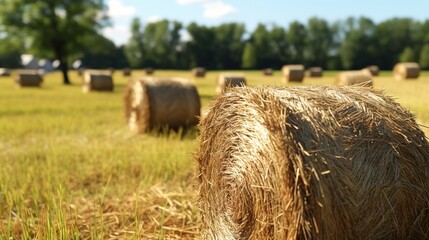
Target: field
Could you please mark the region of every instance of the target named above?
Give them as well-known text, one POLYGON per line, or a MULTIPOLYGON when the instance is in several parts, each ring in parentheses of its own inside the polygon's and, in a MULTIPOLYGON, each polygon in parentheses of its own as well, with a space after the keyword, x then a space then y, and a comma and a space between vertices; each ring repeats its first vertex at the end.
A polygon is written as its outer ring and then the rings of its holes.
MULTIPOLYGON (((192 158, 197 146, 197 130, 184 135, 179 132, 168 135, 156 134, 137 135, 130 132, 125 123, 122 98, 128 77, 123 77, 121 70, 114 73, 115 89, 113 93, 94 92, 83 94, 81 88, 82 79, 73 71, 70 75, 74 85, 64 86, 59 72, 46 75, 41 89, 27 88, 17 89, 11 77, 0 77, 0 239, 192 239, 199 238, 200 221, 194 177, 196 164, 192 158)), ((429 112, 429 72, 424 72, 418 80, 396 81, 391 76, 391 72, 382 72, 380 77, 374 77, 375 88, 382 89, 415 114, 425 133, 429 136, 429 112)), ((195 80, 205 110, 215 95, 215 82, 220 72, 212 71, 204 77, 195 80)), ((282 84, 278 70, 272 77, 265 77, 258 71, 245 71, 249 85, 279 85, 296 86, 301 84, 282 84)), ((331 85, 337 72, 326 72, 323 79, 305 79, 304 85, 331 85)), ((156 76, 178 76, 192 78, 190 71, 155 71, 156 76)), ((134 71, 133 76, 143 75, 143 71, 134 71)))

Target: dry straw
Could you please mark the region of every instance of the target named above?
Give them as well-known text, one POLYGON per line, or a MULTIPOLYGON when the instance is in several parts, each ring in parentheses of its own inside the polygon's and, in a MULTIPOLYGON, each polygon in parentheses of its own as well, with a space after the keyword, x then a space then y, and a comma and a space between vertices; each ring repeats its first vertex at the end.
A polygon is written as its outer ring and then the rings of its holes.
POLYGON ((304 78, 304 66, 302 65, 284 65, 282 68, 283 77, 283 81, 286 82, 302 82, 304 78))
POLYGON ((323 77, 323 69, 320 67, 312 67, 306 70, 306 76, 309 77, 323 77))
POLYGON ((375 65, 369 65, 371 66, 367 66, 365 69, 369 70, 372 76, 378 76, 379 74, 379 67, 375 65))
POLYGON ((318 87, 268 88, 237 88, 217 97, 207 116, 201 120, 201 132, 199 150, 197 154, 200 206, 202 210, 203 228, 203 239, 429 239, 429 145, 423 133, 419 128, 412 114, 383 93, 370 88, 352 87, 318 87))
POLYGON ((407 62, 405 63, 397 63, 394 67, 393 72, 394 78, 398 80, 407 79, 416 79, 419 77, 420 73, 420 66, 418 63, 412 62, 407 62))
POLYGON ((201 106, 198 91, 193 83, 186 79, 178 78, 144 77, 131 80, 127 87, 124 98, 126 120, 131 130, 139 133, 143 133, 153 129, 162 128, 177 129, 181 127, 185 128, 197 125, 201 106))
POLYGON ((227 73, 219 75, 218 82, 216 90, 217 93, 221 93, 225 92, 228 88, 246 86, 247 84, 246 80, 243 74, 233 73, 227 73))
POLYGON ((22 87, 40 87, 40 86, 43 81, 43 77, 39 72, 38 70, 19 70, 16 72, 15 81, 17 85, 17 86, 22 87))
POLYGON ((192 73, 194 77, 201 77, 201 78, 205 77, 206 72, 205 68, 201 67, 197 67, 192 69, 192 73))
POLYGON ((373 85, 372 75, 368 69, 361 69, 363 70, 353 71, 346 71, 338 73, 336 78, 334 82, 335 85, 349 86, 353 85, 357 85, 367 87, 372 87, 373 85))
POLYGON ((86 92, 95 91, 113 91, 114 87, 114 85, 112 77, 112 71, 110 70, 86 70, 84 73, 84 82, 82 91, 86 93, 86 92))

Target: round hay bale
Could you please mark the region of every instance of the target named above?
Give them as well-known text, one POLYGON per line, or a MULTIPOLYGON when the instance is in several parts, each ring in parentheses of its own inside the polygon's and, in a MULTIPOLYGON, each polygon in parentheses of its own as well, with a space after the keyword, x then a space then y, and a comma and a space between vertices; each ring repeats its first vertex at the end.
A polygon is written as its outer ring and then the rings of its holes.
POLYGON ((198 151, 196 158, 198 165, 199 198, 203 224, 203 239, 429 239, 429 144, 416 122, 412 114, 381 92, 369 88, 316 86, 312 87, 269 88, 234 88, 217 98, 200 124, 201 132, 198 151))
POLYGON ((165 78, 146 77, 142 78, 137 78, 130 81, 125 92, 124 100, 126 120, 131 130, 140 133, 148 132, 153 129, 159 129, 163 128, 174 129, 191 127, 197 125, 199 120, 201 104, 198 92, 194 84, 187 79, 177 78, 165 78))
POLYGON ((345 71, 338 73, 336 78, 334 82, 334 85, 339 85, 346 86, 357 85, 365 87, 372 87, 373 85, 372 75, 368 69, 362 69, 364 70, 354 71, 345 71))
POLYGON ((375 65, 372 65, 368 66, 364 69, 368 69, 370 72, 372 76, 378 76, 379 74, 379 67, 375 65))
POLYGON ((201 78, 205 77, 206 72, 205 68, 201 67, 197 67, 192 69, 192 73, 194 77, 201 77, 201 78))
POLYGON ((29 70, 25 69, 23 70, 17 70, 15 77, 15 81, 18 87, 39 87, 43 81, 43 77, 38 70, 29 70))
POLYGON ((412 62, 405 62, 403 63, 397 63, 394 67, 393 72, 394 78, 398 80, 407 79, 416 79, 419 77, 420 73, 420 66, 418 63, 412 62))
POLYGON ((84 76, 83 91, 85 93, 92 91, 113 91, 114 87, 111 70, 87 70, 84 72, 84 76))
POLYGON ((146 67, 145 73, 146 71, 146 75, 149 75, 147 76, 152 75, 154 74, 154 69, 152 67, 148 67, 147 69, 146 67))
POLYGON ((131 69, 129 68, 124 68, 123 71, 123 76, 131 76, 131 69))
POLYGON ((237 87, 247 86, 246 80, 243 74, 230 73, 226 73, 224 74, 219 75, 218 82, 216 90, 217 93, 221 93, 225 92, 228 88, 237 87))
POLYGON ((273 69, 271 68, 266 68, 262 70, 264 76, 272 76, 273 74, 273 69))
POLYGON ((83 76, 84 72, 85 72, 85 68, 78 68, 77 71, 78 76, 83 76))
POLYGON ((323 77, 323 69, 320 67, 312 67, 308 69, 307 69, 305 73, 306 76, 309 77, 315 77, 313 78, 319 77, 323 77))
POLYGON ((10 72, 9 69, 4 68, 0 68, 0 77, 5 77, 10 76, 10 72))
POLYGON ((282 68, 283 78, 284 82, 302 82, 304 78, 304 66, 302 65, 284 65, 282 68))

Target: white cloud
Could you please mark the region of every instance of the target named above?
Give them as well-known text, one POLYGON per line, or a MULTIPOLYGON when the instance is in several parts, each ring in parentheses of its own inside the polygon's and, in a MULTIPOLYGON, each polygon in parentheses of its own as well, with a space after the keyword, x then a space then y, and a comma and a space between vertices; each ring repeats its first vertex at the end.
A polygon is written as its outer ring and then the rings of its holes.
POLYGON ((108 4, 108 15, 113 18, 130 17, 131 17, 136 14, 137 11, 135 7, 129 6, 124 5, 121 0, 109 0, 107 6, 108 4))
POLYGON ((203 12, 204 17, 209 18, 220 18, 228 14, 233 13, 237 11, 234 7, 225 3, 221 1, 209 1, 211 2, 204 3, 203 8, 204 6, 204 14, 203 12))
POLYGON ((146 18, 146 21, 149 23, 153 23, 157 22, 161 20, 161 17, 154 15, 155 16, 150 16, 146 18))
POLYGON ((181 5, 185 5, 189 4, 200 3, 207 2, 207 0, 177 0, 177 3, 181 5))
POLYGON ((116 25, 118 26, 108 27, 103 30, 103 35, 108 38, 110 39, 117 45, 125 44, 129 39, 131 35, 130 31, 128 26, 124 25, 116 25))

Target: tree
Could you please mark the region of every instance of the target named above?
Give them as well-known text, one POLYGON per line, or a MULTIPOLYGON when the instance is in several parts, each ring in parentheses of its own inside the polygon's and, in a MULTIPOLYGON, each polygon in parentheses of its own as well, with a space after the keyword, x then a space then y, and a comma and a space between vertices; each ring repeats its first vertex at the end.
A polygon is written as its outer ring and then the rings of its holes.
POLYGON ((422 69, 429 69, 429 44, 425 44, 422 49, 420 53, 420 64, 422 69))
POLYGON ((23 44, 21 40, 18 38, 12 38, 7 36, 3 38, 0 38, 0 69, 1 67, 12 68, 16 68, 20 67, 21 63, 21 53, 22 55, 21 49, 23 48, 23 44))
POLYGON ((192 67, 199 66, 203 66, 207 68, 215 68, 217 62, 213 61, 216 50, 215 47, 215 34, 213 29, 205 26, 201 26, 195 23, 192 23, 187 26, 187 31, 189 32, 191 39, 186 45, 187 52, 189 55, 192 67))
POLYGON ((54 57, 60 61, 60 68, 63 74, 63 80, 64 84, 70 84, 68 73, 68 61, 71 55, 81 51, 84 45, 85 47, 84 37, 95 33, 108 23, 107 17, 104 13, 106 8, 102 0, 75 0, 71 1, 61 0, 0 0, 0 24, 6 27, 8 34, 15 34, 22 31, 27 37, 27 41, 30 45, 30 51, 42 57, 54 57))
POLYGON ((304 64, 304 52, 306 45, 306 41, 307 31, 305 26, 301 23, 297 21, 293 21, 295 22, 290 23, 288 31, 288 41, 290 45, 291 58, 293 62, 289 62, 292 63, 297 64, 299 63, 304 64))
POLYGON ((242 68, 247 69, 252 69, 256 67, 257 61, 255 48, 252 43, 246 43, 243 54, 242 61, 242 68))
POLYGON ((332 31, 327 21, 314 17, 309 19, 307 27, 306 57, 307 61, 310 66, 317 66, 326 67, 326 63, 328 62, 329 53, 333 46, 333 36, 332 31))
POLYGON ((400 55, 399 59, 401 63, 402 62, 413 62, 417 59, 415 59, 415 55, 413 49, 410 47, 406 47, 400 55))
POLYGON ((131 36, 127 43, 125 47, 125 53, 129 63, 130 63, 131 67, 135 68, 139 68, 143 67, 144 63, 143 64, 144 49, 142 27, 139 18, 134 18, 131 24, 131 36))
POLYGON ((216 49, 215 54, 216 68, 221 69, 236 69, 241 67, 241 63, 244 47, 243 36, 245 32, 245 28, 243 24, 233 23, 228 23, 226 24, 222 24, 213 28, 214 33, 215 37, 215 47, 216 49))

